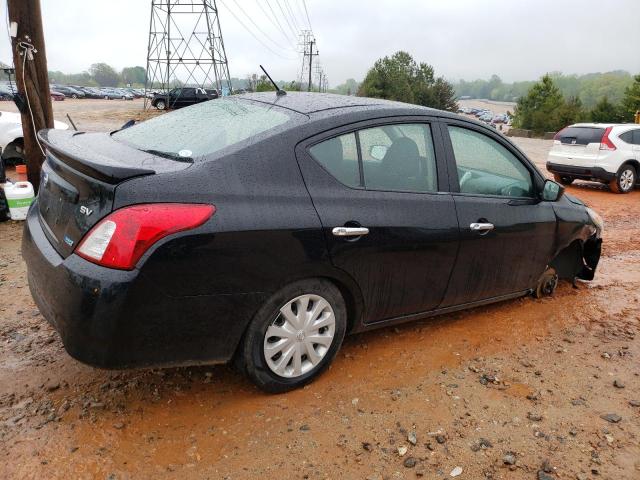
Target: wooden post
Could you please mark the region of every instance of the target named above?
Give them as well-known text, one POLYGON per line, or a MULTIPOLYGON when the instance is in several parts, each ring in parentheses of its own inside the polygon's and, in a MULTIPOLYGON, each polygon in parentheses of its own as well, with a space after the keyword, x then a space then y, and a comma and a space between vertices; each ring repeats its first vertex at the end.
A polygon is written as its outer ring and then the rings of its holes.
POLYGON ((46 128, 53 128, 54 124, 49 85, 43 28, 41 15, 40 0, 8 0, 9 22, 17 22, 17 35, 11 39, 12 43, 12 51, 16 74, 16 82, 18 91, 24 100, 24 107, 21 112, 21 116, 23 132, 25 161, 28 171, 28 178, 36 190, 39 186, 41 167, 44 160, 44 156, 38 143, 36 135, 38 130, 46 128))

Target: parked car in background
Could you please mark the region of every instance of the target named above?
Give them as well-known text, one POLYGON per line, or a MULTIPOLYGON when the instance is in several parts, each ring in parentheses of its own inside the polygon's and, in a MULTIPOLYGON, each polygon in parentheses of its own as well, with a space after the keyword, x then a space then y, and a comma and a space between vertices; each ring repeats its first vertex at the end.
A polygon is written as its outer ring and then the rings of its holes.
POLYGON ((509 139, 482 124, 448 112, 383 100, 325 94, 264 92, 203 102, 110 134, 43 131, 38 134, 47 152, 38 197, 30 209, 23 236, 23 251, 31 292, 43 316, 57 329, 69 354, 88 364, 109 368, 226 362, 232 360, 260 387, 274 393, 305 385, 328 367, 347 334, 522 296, 552 292, 559 278, 592 280, 599 258, 603 224, 599 216, 544 175, 509 139))
POLYGON ((60 85, 55 84, 50 85, 50 89, 52 89, 63 94, 68 97, 75 99, 81 98, 85 98, 85 94, 81 91, 69 86, 65 85, 60 85))
POLYGON ((100 92, 103 98, 111 100, 116 99, 126 99, 126 95, 122 93, 111 88, 108 88, 104 87, 99 89, 100 92))
POLYGON ((10 85, 6 84, 8 85, 0 85, 0 100, 13 100, 14 93, 17 91, 14 86, 10 85))
POLYGON ((50 90, 50 94, 51 98, 55 101, 64 101, 66 97, 65 96, 65 95, 59 92, 54 90, 50 90))
POLYGON ((634 124, 581 123, 568 126, 555 135, 553 145, 549 153, 546 166, 548 171, 552 173, 557 181, 567 186, 577 179, 596 181, 609 184, 611 191, 618 193, 629 193, 638 183, 640 171, 640 125, 634 124))
MULTIPOLYGON (((24 162, 24 146, 21 114, 13 112, 0 111, 0 155, 5 164, 15 164, 24 162)), ((54 121, 55 129, 64 130, 68 129, 68 125, 64 122, 54 121)))
POLYGON ((100 92, 95 90, 95 89, 90 87, 78 86, 79 87, 74 86, 73 88, 79 90, 85 94, 84 98, 91 99, 98 99, 103 98, 100 93, 100 92))
POLYGON ((213 99, 218 98, 218 94, 217 91, 213 90, 209 92, 202 88, 192 87, 181 87, 173 89, 166 94, 155 94, 151 101, 151 105, 160 110, 179 108, 199 103, 213 99))

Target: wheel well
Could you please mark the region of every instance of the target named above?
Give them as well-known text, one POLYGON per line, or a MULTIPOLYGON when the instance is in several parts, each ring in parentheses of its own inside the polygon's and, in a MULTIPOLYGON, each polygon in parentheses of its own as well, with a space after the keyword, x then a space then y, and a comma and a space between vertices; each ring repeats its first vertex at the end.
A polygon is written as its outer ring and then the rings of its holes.
POLYGON ((23 158, 23 154, 17 153, 16 147, 24 148, 24 141, 23 137, 17 137, 12 141, 8 143, 2 151, 2 158, 5 159, 19 158, 23 158))
POLYGON ((550 264, 556 271, 560 279, 573 280, 581 270, 583 265, 583 246, 581 241, 576 240, 557 254, 550 264))
POLYGON ((344 300, 347 311, 347 325, 346 332, 348 333, 352 331, 356 324, 356 322, 360 317, 362 313, 362 308, 359 304, 350 288, 342 282, 334 278, 324 276, 326 277, 318 277, 333 283, 339 290, 344 300))
POLYGON ((636 174, 640 174, 640 162, 639 162, 636 160, 627 160, 621 165, 629 165, 633 166, 636 172, 636 174))

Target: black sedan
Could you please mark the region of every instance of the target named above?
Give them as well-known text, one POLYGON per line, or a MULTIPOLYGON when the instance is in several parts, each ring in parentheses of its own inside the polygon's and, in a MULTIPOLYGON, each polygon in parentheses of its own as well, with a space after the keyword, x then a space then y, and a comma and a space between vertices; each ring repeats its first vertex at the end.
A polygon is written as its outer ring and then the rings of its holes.
POLYGON ((235 361, 257 385, 269 391, 283 391, 303 385, 323 371, 334 358, 346 334, 532 294, 552 293, 558 279, 592 279, 600 256, 602 222, 599 216, 542 174, 512 142, 494 130, 456 114, 383 100, 303 93, 264 93, 229 97, 188 107, 110 134, 47 130, 38 134, 47 151, 38 197, 30 209, 22 243, 31 292, 43 316, 57 329, 68 352, 82 362, 105 368, 197 364, 235 361))

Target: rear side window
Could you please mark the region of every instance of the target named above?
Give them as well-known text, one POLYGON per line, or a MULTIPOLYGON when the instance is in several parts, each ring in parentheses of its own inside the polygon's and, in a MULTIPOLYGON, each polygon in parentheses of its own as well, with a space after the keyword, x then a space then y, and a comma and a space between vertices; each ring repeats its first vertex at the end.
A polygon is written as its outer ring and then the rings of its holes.
POLYGON ((634 133, 633 131, 629 131, 619 135, 619 138, 628 144, 632 144, 634 143, 633 134, 634 133))
POLYGON ((392 124, 366 129, 336 137, 315 145, 309 149, 311 156, 339 181, 350 187, 363 187, 368 190, 393 191, 424 193, 437 191, 437 177, 436 160, 430 126, 426 124, 392 124), (358 139, 360 147, 358 152, 358 139))
POLYGON ((636 130, 631 130, 624 133, 619 136, 619 138, 628 144, 639 145, 640 145, 640 129, 634 129, 636 130))
POLYGON ((604 134, 605 130, 604 128, 589 127, 567 127, 559 132, 556 137, 562 144, 585 145, 592 143, 600 143, 604 134))
POLYGON ((382 126, 359 131, 365 187, 369 190, 388 190, 424 193, 437 191, 437 177, 435 156, 430 126, 426 124, 399 124, 382 126))
POLYGON ((529 198, 533 196, 533 183, 531 173, 516 156, 495 140, 486 135, 476 131, 449 125, 448 129, 456 162, 460 191, 462 193, 529 198))
POLYGON ((279 109, 266 107, 247 102, 229 99, 215 99, 159 116, 113 134, 112 138, 131 145, 139 150, 160 152, 168 156, 190 158, 201 157, 230 146, 284 124, 290 120, 290 116, 279 109))
POLYGON ((345 185, 352 187, 356 187, 360 186, 360 179, 356 138, 355 133, 352 133, 336 137, 313 146, 309 149, 313 158, 325 168, 332 176, 345 185))

